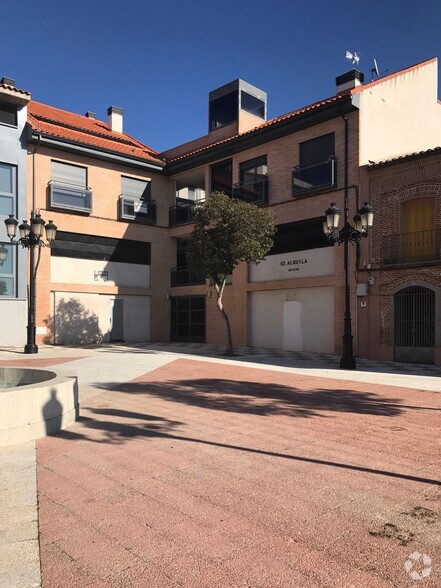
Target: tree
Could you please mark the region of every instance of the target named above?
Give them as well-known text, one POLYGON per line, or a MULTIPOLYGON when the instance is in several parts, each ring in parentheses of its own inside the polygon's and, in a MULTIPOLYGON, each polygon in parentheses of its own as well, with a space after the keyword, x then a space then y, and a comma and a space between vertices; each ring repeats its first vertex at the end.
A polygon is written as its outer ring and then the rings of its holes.
POLYGON ((232 274, 235 267, 241 262, 256 263, 263 259, 272 246, 275 230, 273 214, 266 211, 252 204, 230 198, 223 193, 215 192, 205 203, 195 206, 194 213, 195 223, 187 248, 187 262, 191 272, 209 279, 213 284, 217 297, 217 306, 225 323, 227 344, 226 355, 233 355, 233 348, 230 321, 223 305, 223 295, 228 276, 232 274))

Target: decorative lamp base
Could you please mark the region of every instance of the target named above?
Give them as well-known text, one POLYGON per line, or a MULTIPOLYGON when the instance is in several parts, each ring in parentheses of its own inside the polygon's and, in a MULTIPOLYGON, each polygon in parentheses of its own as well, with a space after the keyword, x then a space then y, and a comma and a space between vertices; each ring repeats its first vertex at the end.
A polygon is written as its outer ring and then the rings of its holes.
POLYGON ((24 348, 24 353, 27 354, 37 354, 38 352, 38 346, 35 344, 26 344, 24 348))

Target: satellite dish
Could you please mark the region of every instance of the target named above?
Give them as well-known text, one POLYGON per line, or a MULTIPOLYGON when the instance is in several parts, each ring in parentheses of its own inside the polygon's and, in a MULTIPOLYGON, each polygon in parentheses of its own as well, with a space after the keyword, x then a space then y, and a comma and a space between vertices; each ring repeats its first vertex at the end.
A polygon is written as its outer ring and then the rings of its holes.
POLYGON ((372 70, 378 78, 379 76, 379 71, 377 62, 375 58, 373 59, 374 65, 373 70, 372 70))
POLYGON ((346 51, 346 53, 345 57, 350 60, 352 60, 352 64, 356 64, 356 65, 358 69, 360 58, 360 51, 357 55, 357 52, 352 53, 348 51, 346 51))
POLYGON ((388 71, 389 71, 390 68, 385 69, 385 70, 380 73, 379 70, 379 68, 376 60, 374 57, 373 62, 373 66, 371 69, 372 77, 372 81, 374 80, 374 76, 376 76, 377 79, 382 75, 388 71))

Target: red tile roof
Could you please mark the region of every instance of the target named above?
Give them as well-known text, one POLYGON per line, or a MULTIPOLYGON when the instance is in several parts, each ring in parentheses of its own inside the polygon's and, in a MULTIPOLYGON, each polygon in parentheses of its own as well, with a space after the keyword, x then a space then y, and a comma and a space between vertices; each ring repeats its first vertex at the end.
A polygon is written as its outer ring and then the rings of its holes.
POLYGON ((274 118, 251 129, 215 142, 200 148, 181 155, 177 157, 168 159, 168 162, 172 163, 181 160, 185 158, 207 150, 219 145, 224 144, 238 138, 278 123, 295 117, 308 111, 316 109, 320 107, 343 99, 343 95, 339 94, 330 98, 326 99, 320 101, 274 118))
POLYGON ((336 96, 323 100, 274 118, 250 130, 244 132, 207 145, 198 149, 180 155, 174 158, 168 159, 168 162, 172 163, 186 158, 196 154, 210 149, 214 147, 228 142, 240 137, 280 122, 297 116, 305 112, 316 109, 322 106, 342 99, 349 94, 355 94, 371 87, 389 80, 390 79, 407 73, 410 71, 429 64, 436 60, 436 57, 422 62, 418 63, 409 67, 369 83, 338 93, 336 96))
POLYGON ((114 152, 125 156, 163 165, 164 161, 156 151, 124 133, 118 133, 111 130, 108 125, 104 122, 69 112, 40 103, 31 100, 28 106, 28 122, 35 132, 49 135, 58 138, 107 151, 114 152))
POLYGON ((16 93, 21 94, 25 96, 31 96, 30 92, 16 88, 16 87, 5 84, 1 83, 3 84, 0 84, 0 88, 2 88, 16 93))
POLYGON ((367 169, 371 169, 382 166, 416 158, 437 154, 441 154, 441 147, 437 146, 426 150, 411 153, 400 156, 395 157, 387 160, 383 160, 378 162, 374 162, 367 166, 367 169))

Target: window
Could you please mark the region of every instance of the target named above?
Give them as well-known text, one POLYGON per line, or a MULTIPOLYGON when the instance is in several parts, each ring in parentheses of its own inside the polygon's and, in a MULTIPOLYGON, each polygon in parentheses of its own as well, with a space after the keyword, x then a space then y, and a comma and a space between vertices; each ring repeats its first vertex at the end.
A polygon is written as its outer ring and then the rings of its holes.
POLYGON ((401 216, 403 257, 405 262, 430 260, 436 258, 435 198, 416 198, 403 203, 401 216))
POLYGON ((119 239, 102 237, 58 231, 56 240, 54 240, 51 246, 51 256, 104 261, 149 265, 151 256, 150 243, 134 241, 126 239, 119 239))
POLYGON ((14 247, 9 243, 0 243, 0 247, 6 248, 7 250, 6 260, 0 266, 0 297, 13 297, 15 294, 14 262, 14 247))
POLYGON ((87 186, 87 168, 55 161, 51 161, 50 203, 52 208, 60 208, 75 211, 89 213, 92 211, 92 192, 87 186))
POLYGON ((210 102, 209 107, 209 129, 211 131, 234 122, 238 120, 238 92, 237 90, 210 102))
POLYGON ((16 167, 7 164, 0 163, 0 217, 6 217, 10 214, 14 214, 15 210, 16 175, 16 167))
POLYGON ((293 170, 293 194, 297 195, 303 192, 334 186, 335 184, 335 139, 334 132, 302 143, 300 145, 300 165, 293 170))
POLYGON ((280 225, 277 226, 277 230, 274 239, 274 243, 268 255, 272 255, 312 249, 328 247, 330 244, 326 236, 323 234, 322 223, 322 219, 308 219, 308 220, 280 225))
POLYGON ((267 164, 267 159, 266 155, 244 162, 240 163, 239 169, 240 183, 234 186, 233 194, 234 198, 238 198, 247 202, 258 204, 264 204, 268 203, 268 187, 267 164))
POLYGON ((5 103, 0 103, 0 123, 9 125, 13 126, 17 126, 17 106, 13 104, 5 103))
POLYGON ((121 181, 121 195, 127 196, 141 200, 147 200, 147 201, 151 199, 151 182, 143 180, 127 177, 122 176, 121 181))
POLYGON ((229 196, 233 195, 232 194, 232 160, 228 160, 212 166, 211 167, 211 192, 222 192, 229 196))
POLYGON ((132 220, 150 222, 156 222, 156 203, 151 200, 151 182, 122 176, 121 181, 121 190, 119 216, 120 219, 132 220))
POLYGON ((265 118, 265 102, 254 96, 242 90, 241 91, 241 109, 260 118, 264 120, 265 118))

